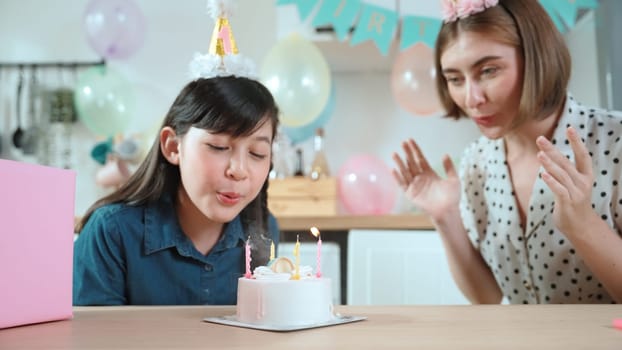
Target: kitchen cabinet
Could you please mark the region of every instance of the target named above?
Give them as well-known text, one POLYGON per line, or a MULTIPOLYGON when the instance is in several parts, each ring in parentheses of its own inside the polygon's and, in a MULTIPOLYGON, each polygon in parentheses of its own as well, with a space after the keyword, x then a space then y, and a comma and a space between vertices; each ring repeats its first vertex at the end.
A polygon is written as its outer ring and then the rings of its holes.
POLYGON ((338 287, 341 293, 341 303, 359 305, 382 304, 464 304, 468 303, 456 286, 449 271, 443 246, 429 219, 424 214, 411 214, 376 216, 355 216, 349 215, 306 217, 286 217, 278 218, 282 242, 295 242, 297 236, 309 245, 308 249, 312 251, 316 240, 309 232, 309 228, 314 226, 319 228, 325 245, 330 241, 337 245, 332 248, 331 257, 326 259, 332 275, 341 278, 338 287))
POLYGON ((347 288, 347 304, 352 305, 430 304, 468 304, 468 301, 462 294, 454 282, 450 272, 440 236, 434 230, 351 230, 348 235, 347 288))

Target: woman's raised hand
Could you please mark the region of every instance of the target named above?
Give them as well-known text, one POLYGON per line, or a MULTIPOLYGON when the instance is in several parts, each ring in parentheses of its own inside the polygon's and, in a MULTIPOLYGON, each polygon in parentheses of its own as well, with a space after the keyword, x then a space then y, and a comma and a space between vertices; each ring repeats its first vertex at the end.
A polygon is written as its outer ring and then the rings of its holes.
POLYGON ((574 164, 568 159, 545 138, 541 136, 536 141, 540 151, 537 156, 545 171, 542 174, 542 178, 555 195, 555 204, 553 217, 558 228, 567 235, 573 229, 581 229, 581 224, 590 223, 589 218, 595 215, 592 205, 591 197, 594 178, 591 158, 589 152, 574 128, 570 127, 566 132, 570 144, 573 151, 575 160, 574 164))
POLYGON ((433 219, 437 220, 450 209, 458 206, 460 195, 460 182, 453 164, 449 156, 445 155, 443 158, 443 166, 448 178, 441 178, 430 166, 416 143, 413 139, 409 139, 401 144, 405 154, 403 159, 396 153, 392 154, 397 167, 391 171, 397 182, 404 191, 408 199, 419 209, 423 211, 433 219))

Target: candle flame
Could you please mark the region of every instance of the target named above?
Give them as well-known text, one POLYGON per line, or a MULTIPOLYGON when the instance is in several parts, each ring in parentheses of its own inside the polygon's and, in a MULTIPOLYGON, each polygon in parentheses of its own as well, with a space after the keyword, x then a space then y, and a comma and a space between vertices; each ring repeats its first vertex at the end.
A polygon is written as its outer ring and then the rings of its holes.
POLYGON ((311 233, 314 237, 318 237, 320 233, 319 229, 318 229, 315 227, 311 227, 310 229, 311 233))

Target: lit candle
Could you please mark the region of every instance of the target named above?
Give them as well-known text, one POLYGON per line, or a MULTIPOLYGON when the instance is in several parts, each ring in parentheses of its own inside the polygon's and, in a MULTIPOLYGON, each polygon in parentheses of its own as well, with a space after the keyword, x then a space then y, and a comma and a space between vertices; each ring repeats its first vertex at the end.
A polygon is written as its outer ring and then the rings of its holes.
POLYGON ((316 269, 316 277, 320 278, 322 276, 321 269, 321 250, 322 242, 320 232, 316 227, 311 227, 310 232, 316 237, 318 237, 317 248, 316 269))
POLYGON ((297 234, 297 239, 296 243, 294 247, 294 251, 293 253, 295 257, 295 273, 292 279, 297 280, 301 279, 300 278, 299 270, 300 260, 300 248, 299 237, 297 234))
POLYGON ((251 270, 250 268, 251 256, 250 237, 249 235, 247 242, 246 240, 245 249, 245 262, 246 268, 245 277, 247 278, 251 278, 251 270))
POLYGON ((270 252, 270 261, 271 261, 275 259, 275 246, 273 241, 271 241, 270 252))

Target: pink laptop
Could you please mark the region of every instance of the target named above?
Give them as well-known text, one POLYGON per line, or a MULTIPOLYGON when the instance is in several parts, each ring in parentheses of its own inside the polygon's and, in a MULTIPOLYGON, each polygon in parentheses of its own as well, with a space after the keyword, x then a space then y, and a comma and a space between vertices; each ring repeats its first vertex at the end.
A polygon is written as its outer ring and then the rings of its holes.
POLYGON ((72 318, 72 281, 73 229, 76 173, 72 171, 13 161, 0 159, 0 328, 72 318))

